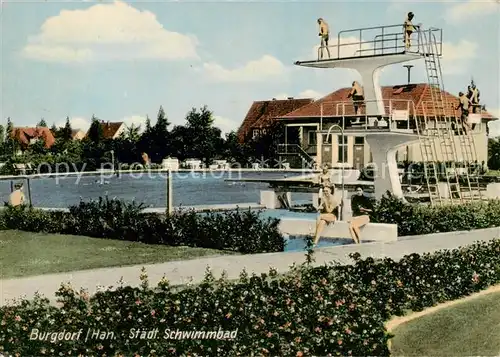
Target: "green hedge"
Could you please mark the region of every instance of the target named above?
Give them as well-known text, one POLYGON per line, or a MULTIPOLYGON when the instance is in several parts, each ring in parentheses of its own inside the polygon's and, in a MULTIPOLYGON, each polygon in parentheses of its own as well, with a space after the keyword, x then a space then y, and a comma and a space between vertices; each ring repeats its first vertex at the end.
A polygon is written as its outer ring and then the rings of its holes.
POLYGON ((178 210, 169 215, 143 213, 144 205, 133 202, 125 202, 105 197, 96 201, 82 202, 78 205, 70 207, 68 212, 47 211, 23 207, 7 207, 0 212, 0 229, 17 229, 26 231, 79 235, 94 237, 141 242, 151 244, 162 244, 174 246, 185 246, 229 250, 245 253, 279 252, 284 250, 285 241, 278 228, 279 219, 262 219, 260 211, 240 210, 218 213, 213 212, 200 214, 192 210, 178 210))
POLYGON ((418 311, 442 302, 459 298, 500 282, 500 239, 451 250, 422 255, 412 254, 397 261, 389 260, 360 259, 359 254, 353 254, 353 265, 312 267, 305 265, 300 266, 283 276, 279 276, 272 269, 268 275, 252 276, 243 273, 238 281, 217 280, 209 273, 202 284, 179 290, 171 288, 164 279, 154 288, 150 287, 145 274, 141 275, 142 287, 118 286, 115 291, 102 291, 90 298, 85 292, 78 292, 65 285, 58 291, 59 307, 52 306, 43 298, 20 302, 16 305, 0 308, 0 351, 26 356, 37 355, 131 356, 135 353, 144 356, 201 355, 206 356, 249 356, 254 355, 277 356, 342 355, 360 356, 389 354, 387 343, 390 337, 383 324, 394 315, 400 315, 409 310, 418 311), (42 332, 77 332, 81 329, 84 336, 89 329, 114 333, 115 339, 60 341, 56 343, 29 340, 34 328, 42 332), (236 338, 229 340, 186 339, 182 340, 163 339, 165 329, 185 331, 237 330, 236 338), (129 337, 132 328, 139 328, 149 331, 159 328, 156 338, 142 340, 129 337))
MULTIPOLYGON (((142 242, 152 244, 181 245, 238 251, 244 253, 281 252, 285 246, 285 241, 278 228, 280 219, 262 219, 260 211, 249 210, 218 213, 197 213, 191 210, 179 210, 170 215, 149 214, 143 213, 144 205, 133 202, 126 202, 105 197, 96 201, 82 202, 78 205, 70 207, 69 212, 51 212, 28 208, 16 208, 8 207, 0 213, 0 229, 17 229, 27 231, 81 235, 85 236, 142 242)), ((370 222, 379 223, 397 224, 399 236, 416 235, 487 228, 500 226, 500 199, 452 206, 448 205, 431 207, 423 205, 405 203, 398 198, 387 193, 382 199, 374 203, 374 210, 370 222)))
POLYGON ((398 198, 387 193, 380 201, 376 202, 371 220, 372 222, 379 223, 398 224, 398 236, 418 235, 444 232, 461 231, 496 227, 500 227, 500 200, 493 200, 482 202, 475 202, 458 205, 446 205, 429 207, 425 205, 411 204, 405 203, 398 198))

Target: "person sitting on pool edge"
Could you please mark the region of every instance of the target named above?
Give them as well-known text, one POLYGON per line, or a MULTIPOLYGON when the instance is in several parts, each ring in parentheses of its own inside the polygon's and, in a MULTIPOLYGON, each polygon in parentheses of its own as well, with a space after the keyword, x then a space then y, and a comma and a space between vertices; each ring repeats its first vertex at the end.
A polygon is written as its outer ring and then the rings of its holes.
POLYGON ((13 206, 14 207, 20 206, 25 204, 25 196, 23 192, 23 183, 16 183, 14 187, 14 191, 10 194, 9 199, 9 205, 13 206))
POLYGON ((360 228, 364 226, 370 222, 370 218, 369 214, 373 212, 373 206, 371 201, 369 197, 365 196, 361 187, 357 187, 356 194, 351 197, 351 208, 353 216, 352 220, 349 221, 349 230, 352 238, 358 245, 360 242, 360 228))
POLYGON ((331 181, 331 175, 330 168, 328 164, 324 164, 322 168, 322 173, 320 173, 318 177, 318 181, 320 188, 318 194, 318 205, 321 201, 321 199, 323 195, 323 189, 326 187, 330 187, 334 184, 331 181))
POLYGON ((315 247, 319 241, 321 232, 326 224, 334 223, 337 220, 338 210, 340 203, 335 199, 334 194, 335 187, 332 185, 330 186, 324 187, 323 192, 318 210, 320 214, 317 220, 316 227, 315 237, 314 242, 315 247))

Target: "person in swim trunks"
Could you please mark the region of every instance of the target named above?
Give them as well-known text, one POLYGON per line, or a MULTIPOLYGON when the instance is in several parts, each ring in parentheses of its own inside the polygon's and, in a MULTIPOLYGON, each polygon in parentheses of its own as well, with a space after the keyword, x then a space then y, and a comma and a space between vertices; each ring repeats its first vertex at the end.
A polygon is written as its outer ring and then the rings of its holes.
POLYGON ((370 222, 370 215, 373 211, 373 205, 369 197, 365 196, 361 187, 357 187, 356 194, 351 197, 351 207, 353 218, 349 222, 349 230, 352 238, 358 245, 360 242, 360 228, 364 226, 370 222))
POLYGON ((320 58, 321 59, 323 59, 323 50, 325 47, 328 55, 328 58, 330 58, 330 53, 328 45, 329 37, 329 27, 327 23, 321 18, 320 17, 317 21, 317 22, 320 28, 319 29, 319 35, 321 38, 320 49, 321 47, 320 58))
POLYGON ((336 221, 338 213, 338 208, 340 204, 334 197, 334 186, 332 186, 323 188, 323 195, 321 198, 321 202, 318 208, 320 214, 317 219, 315 236, 314 241, 315 246, 319 241, 321 233, 325 226, 336 221))

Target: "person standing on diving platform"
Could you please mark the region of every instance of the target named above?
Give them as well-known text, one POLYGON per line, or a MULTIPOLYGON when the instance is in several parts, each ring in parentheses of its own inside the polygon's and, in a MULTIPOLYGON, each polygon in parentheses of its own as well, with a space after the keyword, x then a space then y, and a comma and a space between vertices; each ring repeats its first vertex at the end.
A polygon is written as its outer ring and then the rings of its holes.
POLYGON ((321 38, 320 48, 321 50, 320 55, 320 59, 323 59, 323 50, 325 47, 328 55, 328 58, 330 58, 330 53, 328 45, 329 37, 329 27, 327 23, 321 18, 320 17, 317 21, 318 25, 320 26, 319 31, 319 35, 321 38))

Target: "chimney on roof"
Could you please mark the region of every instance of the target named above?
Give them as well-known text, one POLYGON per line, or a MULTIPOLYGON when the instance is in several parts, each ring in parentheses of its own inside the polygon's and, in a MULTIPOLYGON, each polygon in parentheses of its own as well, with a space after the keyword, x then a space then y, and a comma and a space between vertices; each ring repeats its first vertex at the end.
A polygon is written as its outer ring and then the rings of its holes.
POLYGON ((407 82, 408 86, 411 82, 411 68, 414 66, 412 65, 405 65, 402 67, 406 67, 408 72, 408 84, 407 82))

